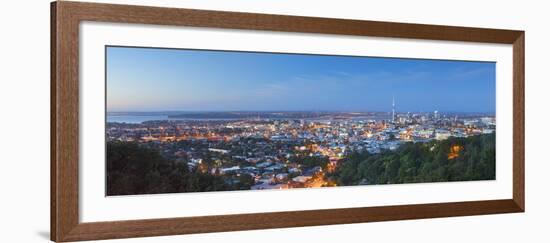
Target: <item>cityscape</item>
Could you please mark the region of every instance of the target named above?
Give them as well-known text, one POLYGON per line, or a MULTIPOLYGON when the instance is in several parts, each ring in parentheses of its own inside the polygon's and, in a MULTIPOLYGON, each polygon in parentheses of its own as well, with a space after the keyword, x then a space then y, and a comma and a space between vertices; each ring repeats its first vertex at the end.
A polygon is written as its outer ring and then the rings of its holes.
MULTIPOLYGON (((107 195, 121 195, 190 192, 305 188, 454 181, 491 180, 495 179, 495 136, 496 126, 494 102, 479 103, 478 100, 494 100, 494 71, 490 72, 491 63, 473 63, 490 68, 469 70, 457 69, 464 79, 470 79, 477 83, 465 91, 463 100, 452 101, 453 95, 433 96, 421 109, 411 110, 411 100, 423 103, 422 98, 414 98, 400 86, 378 87, 386 96, 373 94, 377 101, 363 104, 380 104, 380 107, 360 109, 348 104, 347 94, 353 96, 355 91, 346 89, 342 94, 327 93, 333 97, 327 102, 340 103, 345 109, 329 105, 313 108, 305 104, 288 106, 277 98, 260 108, 263 99, 259 97, 257 104, 250 105, 248 100, 243 101, 240 110, 233 110, 235 103, 227 102, 228 109, 213 110, 220 105, 209 101, 193 109, 165 111, 161 108, 174 109, 171 105, 162 104, 155 110, 148 103, 143 110, 136 110, 132 101, 123 109, 115 94, 109 93, 110 76, 108 71, 107 85, 108 89, 106 126, 107 170, 107 195), (441 99, 456 103, 457 111, 428 110, 429 102, 441 99), (491 84, 479 87, 480 79, 491 84), (118 103, 110 107, 110 97, 118 103), (478 70, 489 70, 489 76, 478 70), (288 110, 272 110, 275 108, 288 108, 288 110), (490 109, 479 110, 484 105, 490 109), (472 100, 478 103, 470 107, 472 100), (410 100, 404 104, 399 100, 410 100), (403 98, 397 94, 406 93, 403 98), (484 93, 478 89, 488 89, 484 93)), ((430 62, 442 65, 437 61, 391 59, 390 62, 418 62, 423 65, 430 62)), ((317 105, 326 102, 313 95, 311 100, 317 105)), ((143 94, 139 102, 148 99, 149 94, 143 94)), ((237 53, 237 55, 260 55, 256 53, 237 53)), ((323 56, 312 56, 306 58, 331 58, 323 56)), ((361 63, 361 58, 347 57, 361 63)), ((270 99, 269 94, 263 92, 264 99, 270 99)), ((262 54, 270 58, 279 54, 262 54)), ((427 92, 439 92, 428 88, 424 87, 427 92)), ((326 92, 341 92, 338 90, 322 90, 326 92)), ((326 79, 318 84, 335 81, 326 79)), ((183 52, 179 50, 164 50, 168 52, 183 52)), ((232 92, 229 88, 218 92, 232 92)), ((268 84, 272 89, 281 88, 268 84)), ((145 51, 135 47, 136 52, 145 51)), ((453 62, 447 61, 448 65, 453 66, 453 62)), ((110 47, 117 50, 124 47, 110 47)), ((303 95, 310 95, 304 90, 303 95)))

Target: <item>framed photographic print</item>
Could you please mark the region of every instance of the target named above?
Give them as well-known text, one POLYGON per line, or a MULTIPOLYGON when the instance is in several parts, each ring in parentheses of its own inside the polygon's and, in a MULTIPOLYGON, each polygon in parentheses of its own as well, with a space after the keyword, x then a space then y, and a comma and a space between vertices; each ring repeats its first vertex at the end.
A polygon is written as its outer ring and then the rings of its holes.
POLYGON ((519 212, 524 212, 524 31, 228 12, 59 1, 51 4, 52 27, 51 56, 51 241, 73 241, 366 222, 519 212))

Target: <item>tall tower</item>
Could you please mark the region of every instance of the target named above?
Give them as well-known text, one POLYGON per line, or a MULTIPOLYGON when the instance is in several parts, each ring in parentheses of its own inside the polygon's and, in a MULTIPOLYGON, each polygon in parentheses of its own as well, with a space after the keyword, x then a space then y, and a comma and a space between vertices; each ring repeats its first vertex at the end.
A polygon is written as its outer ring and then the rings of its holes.
POLYGON ((392 98, 392 123, 395 123, 395 100, 393 95, 392 98))

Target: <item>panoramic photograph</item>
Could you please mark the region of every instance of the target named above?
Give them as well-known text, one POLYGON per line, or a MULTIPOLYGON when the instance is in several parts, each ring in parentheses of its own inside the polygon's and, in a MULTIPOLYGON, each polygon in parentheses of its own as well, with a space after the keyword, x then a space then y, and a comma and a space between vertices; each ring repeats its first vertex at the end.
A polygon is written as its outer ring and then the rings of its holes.
POLYGON ((495 180, 496 86, 496 63, 489 62, 279 53, 112 46, 106 46, 106 196, 199 192, 360 186, 414 183, 438 183, 468 181, 495 180))

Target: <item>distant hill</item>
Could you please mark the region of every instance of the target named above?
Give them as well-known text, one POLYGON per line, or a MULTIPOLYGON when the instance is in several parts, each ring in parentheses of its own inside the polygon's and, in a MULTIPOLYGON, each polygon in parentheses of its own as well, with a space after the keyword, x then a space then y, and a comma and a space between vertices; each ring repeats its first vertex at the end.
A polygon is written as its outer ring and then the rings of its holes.
POLYGON ((352 117, 369 114, 367 113, 355 113, 333 112, 194 112, 187 112, 189 113, 172 114, 168 115, 169 118, 182 119, 182 118, 191 119, 249 119, 253 118, 268 119, 308 119, 315 118, 338 117, 340 116, 345 117, 352 117))

